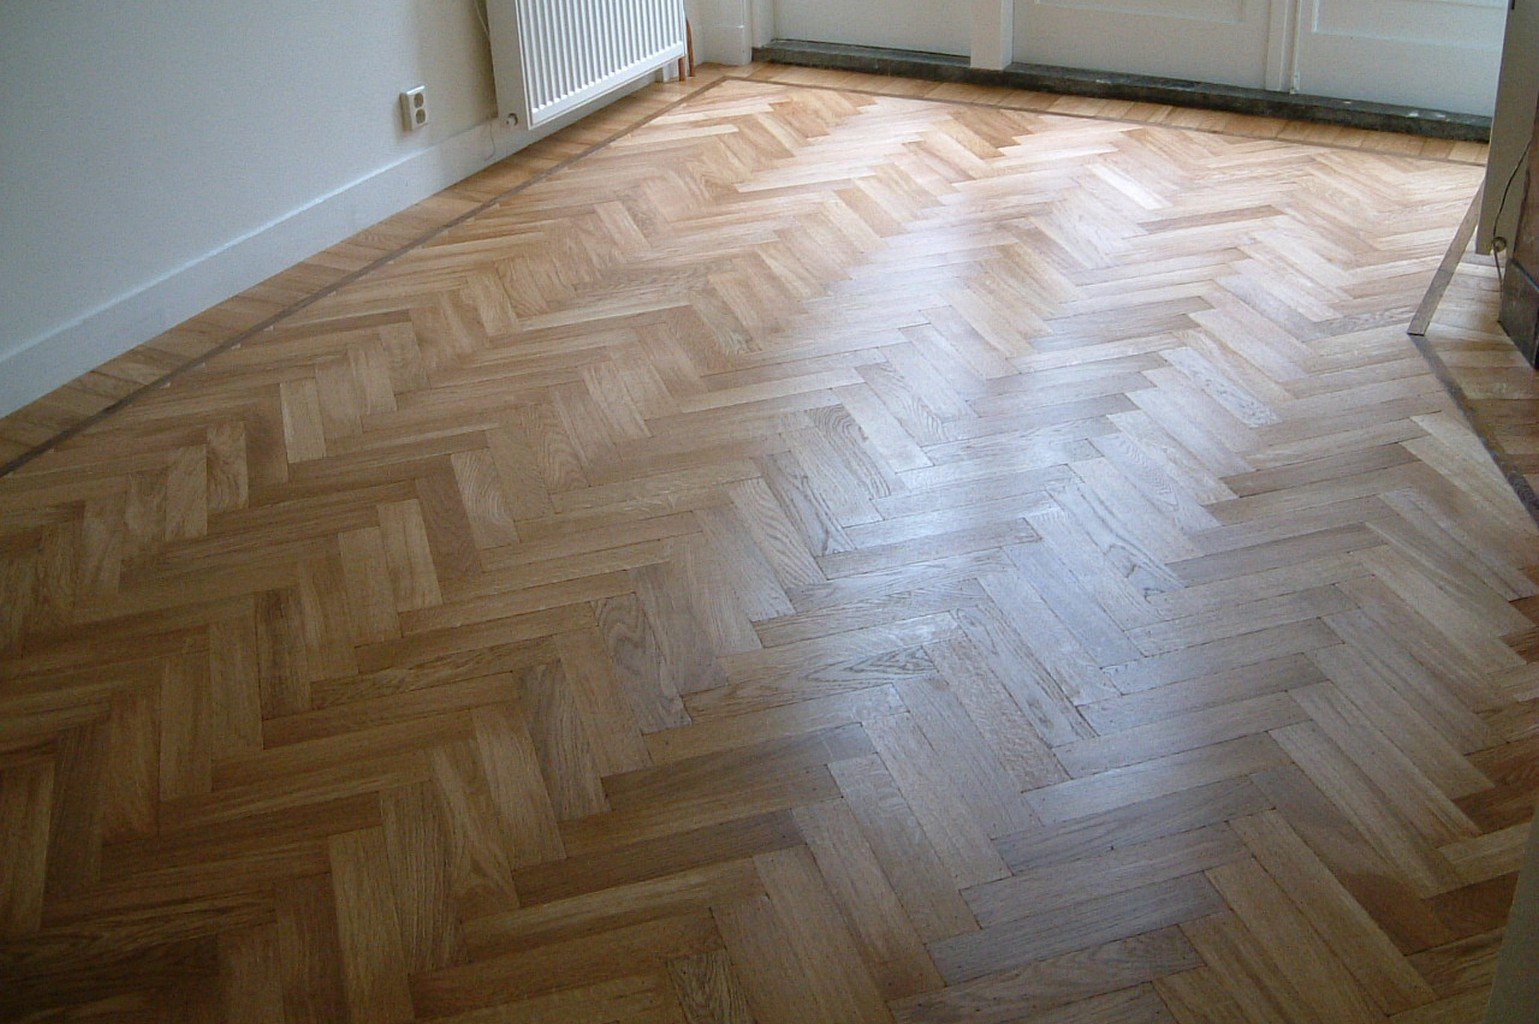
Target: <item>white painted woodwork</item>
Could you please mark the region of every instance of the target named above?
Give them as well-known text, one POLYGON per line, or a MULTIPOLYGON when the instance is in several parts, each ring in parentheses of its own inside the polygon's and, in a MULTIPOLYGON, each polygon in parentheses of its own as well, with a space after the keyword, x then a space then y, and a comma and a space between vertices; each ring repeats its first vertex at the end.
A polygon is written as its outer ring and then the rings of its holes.
POLYGON ((1296 46, 1297 89, 1302 92, 1490 115, 1494 110, 1507 0, 1299 0, 1299 28, 1296 46))
POLYGON ((757 7, 772 4, 775 37, 969 55, 975 68, 998 68, 1014 61, 1173 78, 1490 115, 1494 106, 1507 0, 970 0, 916 0, 757 0, 757 7))
POLYGON ((782 0, 775 0, 775 34, 777 38, 830 42, 960 55, 971 53, 972 35, 969 3, 960 0, 782 0))
POLYGON ((997 70, 1007 67, 1014 59, 1014 0, 972 0, 972 31, 971 62, 974 67, 997 70))
POLYGON ((1015 0, 1015 57, 1024 62, 1161 76, 1259 88, 1264 87, 1272 11, 1272 0, 1015 0))
POLYGON ((686 0, 686 11, 692 32, 697 64, 716 63, 731 65, 743 65, 751 61, 751 47, 757 44, 753 37, 754 19, 750 6, 745 0, 686 0))

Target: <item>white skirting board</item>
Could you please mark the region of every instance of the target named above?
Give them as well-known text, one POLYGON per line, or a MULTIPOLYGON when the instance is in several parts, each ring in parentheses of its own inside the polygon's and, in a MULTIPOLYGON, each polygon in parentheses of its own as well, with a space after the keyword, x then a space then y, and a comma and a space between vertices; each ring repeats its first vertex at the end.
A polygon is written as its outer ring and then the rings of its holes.
POLYGON ((291 211, 256 230, 233 239, 173 271, 122 294, 77 319, 0 352, 0 416, 6 415, 228 298, 446 188, 610 102, 653 81, 651 71, 536 131, 512 129, 493 119, 375 171, 291 211))

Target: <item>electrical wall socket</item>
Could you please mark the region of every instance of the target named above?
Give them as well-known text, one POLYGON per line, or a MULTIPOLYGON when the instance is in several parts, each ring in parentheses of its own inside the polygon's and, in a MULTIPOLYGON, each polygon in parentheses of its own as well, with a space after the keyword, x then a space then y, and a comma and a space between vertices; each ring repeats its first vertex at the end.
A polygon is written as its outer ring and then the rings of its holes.
POLYGON ((418 86, 401 93, 399 98, 404 127, 408 131, 415 131, 427 125, 429 119, 424 86, 418 86))

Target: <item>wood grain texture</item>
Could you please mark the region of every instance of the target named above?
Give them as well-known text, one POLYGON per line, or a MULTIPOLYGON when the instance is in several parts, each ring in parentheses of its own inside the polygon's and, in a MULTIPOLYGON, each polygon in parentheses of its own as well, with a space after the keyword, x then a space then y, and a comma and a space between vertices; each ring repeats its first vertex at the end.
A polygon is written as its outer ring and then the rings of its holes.
MULTIPOLYGON (((1153 107, 758 66, 645 91, 260 288, 246 300, 279 320, 0 479, 0 1018, 675 1022, 1355 1021, 1475 1019, 1535 801, 1539 533, 1401 329, 1478 182, 1473 151, 1153 107)), ((228 309, 103 371, 149 380, 261 319, 228 309)), ((36 445, 47 403, 0 426, 0 445, 36 445)), ((1455 278, 1444 311, 1484 330, 1455 278)))

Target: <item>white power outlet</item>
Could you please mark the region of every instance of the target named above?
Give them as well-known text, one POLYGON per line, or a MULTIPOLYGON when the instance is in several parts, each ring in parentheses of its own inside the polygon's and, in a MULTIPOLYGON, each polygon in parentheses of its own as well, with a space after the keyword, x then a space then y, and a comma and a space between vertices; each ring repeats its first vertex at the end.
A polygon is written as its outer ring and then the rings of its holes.
POLYGON ((404 127, 408 131, 415 131, 427 125, 429 118, 426 102, 425 86, 418 86, 400 93, 400 104, 404 127))

